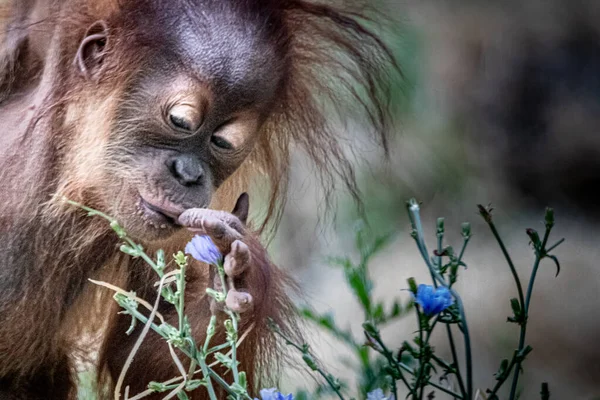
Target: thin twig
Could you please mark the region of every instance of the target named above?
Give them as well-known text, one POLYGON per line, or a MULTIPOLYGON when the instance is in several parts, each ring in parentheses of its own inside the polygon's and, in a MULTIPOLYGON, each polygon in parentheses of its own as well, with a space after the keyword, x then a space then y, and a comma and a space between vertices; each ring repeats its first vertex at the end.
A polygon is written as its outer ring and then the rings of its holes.
POLYGON ((129 354, 120 373, 114 392, 115 400, 119 400, 120 396, 120 392, 127 372, 135 356, 152 325, 155 316, 156 316, 158 307, 160 303, 163 284, 166 278, 179 272, 177 271, 172 271, 162 277, 159 285, 157 297, 155 301, 154 306, 141 333, 129 354))

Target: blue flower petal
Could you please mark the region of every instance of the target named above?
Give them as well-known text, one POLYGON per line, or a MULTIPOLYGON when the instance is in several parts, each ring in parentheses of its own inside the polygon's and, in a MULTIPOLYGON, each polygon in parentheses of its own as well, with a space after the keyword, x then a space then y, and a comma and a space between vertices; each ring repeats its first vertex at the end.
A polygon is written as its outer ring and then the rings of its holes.
POLYGON ((422 284, 417 287, 417 293, 415 297, 415 302, 420 305, 424 314, 428 316, 432 316, 440 313, 454 303, 454 299, 447 287, 440 287, 436 289, 432 286, 422 284))
POLYGON ((367 399, 365 400, 386 400, 387 398, 384 393, 383 390, 378 388, 373 391, 368 393, 367 395, 367 399))
POLYGON ((185 247, 185 253, 190 255, 197 260, 204 262, 208 264, 216 264, 222 260, 222 256, 220 252, 210 237, 205 235, 203 236, 196 235, 192 239, 185 247))
MULTIPOLYGON (((264 389, 260 390, 260 392, 261 400, 294 400, 293 396, 292 394, 284 395, 278 391, 277 390, 276 388, 271 388, 267 389, 264 389)), ((257 400, 259 399, 254 399, 257 400)))

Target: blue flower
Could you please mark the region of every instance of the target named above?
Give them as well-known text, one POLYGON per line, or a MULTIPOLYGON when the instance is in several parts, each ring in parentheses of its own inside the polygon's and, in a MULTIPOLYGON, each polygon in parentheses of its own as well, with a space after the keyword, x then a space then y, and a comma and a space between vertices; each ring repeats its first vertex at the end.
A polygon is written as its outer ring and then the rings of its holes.
POLYGON ((374 391, 370 392, 367 395, 367 399, 365 400, 388 400, 388 397, 386 397, 382 389, 375 389, 374 391))
POLYGON ((191 255, 195 259, 206 263, 215 265, 221 261, 223 257, 222 255, 210 237, 205 235, 203 236, 196 235, 185 247, 185 253, 191 255))
MULTIPOLYGON (((261 400, 294 400, 294 398, 292 394, 284 395, 278 391, 277 390, 276 388, 271 388, 269 389, 262 389, 260 392, 261 400)), ((254 398, 256 399, 254 400, 260 400, 258 399, 254 398)))
POLYGON ((436 289, 432 286, 422 284, 418 286, 416 297, 416 303, 420 305, 425 315, 431 316, 438 314, 453 304, 454 300, 449 290, 443 286, 436 289))

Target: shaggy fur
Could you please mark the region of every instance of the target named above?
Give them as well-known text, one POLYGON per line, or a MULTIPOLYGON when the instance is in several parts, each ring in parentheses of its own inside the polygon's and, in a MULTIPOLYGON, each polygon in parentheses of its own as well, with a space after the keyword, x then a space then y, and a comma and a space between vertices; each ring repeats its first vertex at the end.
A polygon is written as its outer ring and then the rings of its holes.
MULTIPOLYGON (((146 266, 118 252, 118 239, 103 220, 89 218, 61 201, 64 196, 111 214, 128 201, 119 189, 122 182, 142 179, 127 167, 138 158, 133 135, 145 124, 127 109, 151 106, 135 101, 139 79, 152 56, 168 48, 158 33, 177 29, 167 12, 148 12, 175 3, 145 0, 4 0, 0 6, 0 127, 0 298, 0 399, 65 399, 74 397, 72 358, 81 329, 97 329, 103 342, 98 369, 106 382, 115 379, 141 329, 125 337, 129 319, 118 315, 107 290, 89 287, 88 279, 99 274, 149 300, 155 297, 154 280, 146 266), (109 29, 106 61, 100 74, 84 80, 73 65, 82 38, 95 21, 105 21, 109 29)), ((276 99, 261 117, 260 127, 248 149, 232 155, 234 162, 219 164, 212 172, 216 188, 210 207, 228 210, 255 175, 269 178, 270 197, 265 220, 257 223, 259 233, 279 219, 285 197, 290 157, 295 145, 305 149, 330 190, 335 177, 340 175, 354 195, 359 196, 350 164, 344 155, 334 123, 325 116, 326 107, 362 114, 371 125, 376 138, 386 148, 386 75, 396 67, 384 44, 365 25, 368 12, 358 4, 346 4, 344 8, 302 0, 201 1, 178 0, 178 9, 199 26, 219 17, 225 31, 243 23, 272 52, 277 64, 269 67, 281 78, 275 88, 276 99)), ((241 369, 249 373, 252 390, 262 377, 272 377, 278 354, 276 340, 266 326, 267 316, 293 331, 293 309, 284 290, 288 279, 270 261, 257 236, 249 234, 243 240, 250 247, 254 265, 244 278, 246 286, 256 299, 253 313, 243 316, 241 332, 254 323, 254 328, 239 350, 241 369)), ((149 334, 125 380, 132 394, 142 391, 150 380, 161 381, 178 375, 165 347, 156 335, 149 334)), ((204 268, 190 268, 186 305, 195 335, 201 343, 211 311, 203 292, 209 281, 204 268)), ((184 247, 191 234, 180 229, 168 237, 141 241, 149 252, 163 247, 168 255, 184 247)), ((160 309, 168 320, 176 316, 165 307, 160 309)), ((267 66, 258 66, 253 72, 258 79, 267 66)), ((193 398, 205 399, 206 393, 201 387, 193 398)))

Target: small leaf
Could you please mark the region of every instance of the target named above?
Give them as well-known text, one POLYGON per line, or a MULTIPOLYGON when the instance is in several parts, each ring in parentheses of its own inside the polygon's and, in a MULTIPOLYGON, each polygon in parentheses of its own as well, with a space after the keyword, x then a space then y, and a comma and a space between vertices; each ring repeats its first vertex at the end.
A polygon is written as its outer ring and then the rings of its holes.
POLYGON ((533 244, 535 250, 538 251, 541 249, 541 241, 538 232, 531 228, 529 228, 525 230, 530 239, 532 244, 533 244))
POLYGON ((409 289, 415 296, 417 293, 417 285, 415 279, 411 277, 411 278, 408 279, 408 283, 409 289))
POLYGON ((393 318, 399 316, 402 312, 402 308, 399 302, 397 301, 395 301, 392 307, 392 309, 390 313, 390 317, 393 318))
POLYGON ((189 400, 189 398, 185 392, 184 390, 179 390, 181 391, 177 392, 177 397, 181 400, 189 400))
POLYGON ((311 370, 316 371, 318 370, 318 367, 315 360, 314 359, 309 353, 305 352, 302 356, 302 358, 307 365, 311 370))
POLYGON ((190 380, 186 385, 186 389, 187 391, 191 391, 195 390, 201 386, 207 386, 206 380, 204 379, 193 379, 195 380, 190 380))
POLYGON ((509 363, 508 359, 503 359, 500 366, 498 370, 494 375, 494 376, 496 379, 497 380, 502 380, 504 377, 508 367, 509 363))
POLYGON ((245 392, 247 389, 247 381, 246 372, 242 371, 243 372, 239 372, 239 384, 244 390, 245 392))
POLYGON ((140 252, 139 250, 128 245, 123 244, 123 245, 120 246, 120 251, 133 257, 138 257, 140 256, 140 252))
POLYGON ((368 333, 370 335, 374 337, 378 337, 379 335, 379 331, 376 326, 372 323, 367 321, 368 322, 363 323, 362 328, 363 326, 364 331, 368 333))
POLYGON ((515 298, 513 298, 510 300, 512 311, 513 309, 514 316, 518 318, 517 319, 521 316, 521 308, 519 300, 515 298))
POLYGON ((384 307, 383 303, 378 303, 375 307, 375 308, 373 312, 373 318, 377 321, 383 321, 385 318, 385 314, 384 307))
POLYGON ((549 255, 546 257, 548 257, 554 261, 556 265, 557 269, 557 271, 555 277, 557 277, 559 275, 560 271, 560 264, 557 257, 553 255, 549 255))

